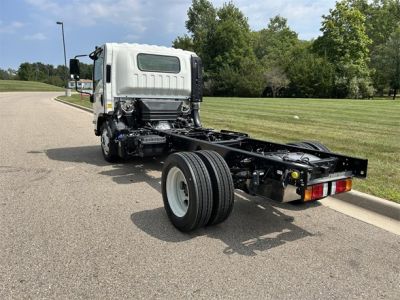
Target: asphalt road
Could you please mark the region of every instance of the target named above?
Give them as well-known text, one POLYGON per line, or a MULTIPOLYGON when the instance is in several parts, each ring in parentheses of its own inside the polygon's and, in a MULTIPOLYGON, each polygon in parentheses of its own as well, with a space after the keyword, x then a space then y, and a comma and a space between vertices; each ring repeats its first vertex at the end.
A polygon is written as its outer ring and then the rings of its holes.
POLYGON ((51 100, 55 93, 0 93, 0 299, 32 298, 36 299, 153 298, 192 298, 301 299, 400 299, 400 236, 388 232, 317 204, 306 206, 283 205, 240 194, 236 198, 233 213, 226 223, 189 234, 183 234, 174 229, 164 213, 160 191, 160 162, 150 159, 112 165, 103 161, 100 151, 98 138, 93 135, 91 114, 51 100))

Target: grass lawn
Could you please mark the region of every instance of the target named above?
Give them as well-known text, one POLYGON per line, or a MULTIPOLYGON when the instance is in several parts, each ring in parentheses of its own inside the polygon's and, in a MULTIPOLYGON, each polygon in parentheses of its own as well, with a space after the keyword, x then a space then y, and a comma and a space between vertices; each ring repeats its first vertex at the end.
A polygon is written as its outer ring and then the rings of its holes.
MULTIPOLYGON (((368 176, 367 180, 355 180, 354 189, 391 200, 395 201, 400 203, 400 101, 384 100, 332 100, 310 99, 258 99, 236 98, 216 98, 206 97, 201 106, 201 119, 204 126, 219 129, 227 129, 245 132, 256 138, 284 143, 291 141, 312 140, 318 140, 335 152, 369 159, 368 176)), ((87 96, 82 102, 79 95, 75 95, 68 100, 74 103, 92 108, 87 96)))
POLYGON ((89 98, 89 96, 85 95, 76 94, 72 94, 71 97, 61 96, 58 97, 59 99, 73 103, 79 105, 89 108, 92 108, 92 103, 90 103, 89 98))
POLYGON ((8 80, 7 80, 0 80, 0 92, 21 91, 61 91, 64 89, 59 87, 39 82, 31 81, 8 80))
POLYGON ((347 155, 369 159, 368 176, 367 180, 355 180, 354 189, 398 202, 400 203, 400 101, 384 100, 331 100, 309 99, 257 99, 235 98, 205 98, 201 108, 201 118, 204 126, 220 129, 227 129, 245 132, 256 138, 284 143, 291 141, 312 140, 319 140, 333 151, 347 155))

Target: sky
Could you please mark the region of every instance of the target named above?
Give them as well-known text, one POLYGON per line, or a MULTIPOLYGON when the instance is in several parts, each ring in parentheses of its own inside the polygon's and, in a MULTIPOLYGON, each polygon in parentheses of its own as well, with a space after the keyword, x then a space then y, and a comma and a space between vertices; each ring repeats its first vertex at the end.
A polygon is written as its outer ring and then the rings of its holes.
MULTIPOLYGON (((57 65, 64 62, 61 26, 56 24, 57 20, 64 22, 65 37, 67 60, 78 54, 86 54, 92 51, 96 45, 100 45, 106 42, 129 42, 171 46, 173 40, 179 35, 186 33, 185 24, 187 17, 187 11, 191 4, 191 0, 67 0, 0 0, 0 68, 5 69, 10 68, 17 69, 22 62, 40 62, 57 65)), ((320 34, 321 16, 328 13, 333 6, 336 0, 234 0, 232 2, 243 12, 248 19, 250 26, 253 30, 259 30, 266 27, 270 18, 278 14, 288 19, 289 26, 298 33, 301 39, 311 39, 316 37, 320 34)), ((215 7, 219 7, 228 0, 211 1, 215 7)))

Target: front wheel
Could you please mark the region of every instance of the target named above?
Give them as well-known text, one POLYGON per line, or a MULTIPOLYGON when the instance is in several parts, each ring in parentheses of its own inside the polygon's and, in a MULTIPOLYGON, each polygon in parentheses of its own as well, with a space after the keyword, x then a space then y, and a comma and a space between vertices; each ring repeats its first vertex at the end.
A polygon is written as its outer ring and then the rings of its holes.
POLYGON ((107 124, 107 122, 106 122, 102 125, 101 130, 101 146, 102 152, 104 159, 108 162, 116 162, 118 159, 118 146, 112 139, 112 135, 111 130, 107 124))

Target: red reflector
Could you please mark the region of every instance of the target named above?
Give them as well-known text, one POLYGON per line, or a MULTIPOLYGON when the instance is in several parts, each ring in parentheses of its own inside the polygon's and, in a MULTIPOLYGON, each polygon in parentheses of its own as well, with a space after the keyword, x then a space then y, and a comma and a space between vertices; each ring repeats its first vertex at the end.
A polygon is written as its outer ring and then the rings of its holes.
POLYGON ((312 199, 316 199, 321 198, 324 196, 324 186, 323 184, 319 184, 317 185, 313 185, 312 188, 312 199))

